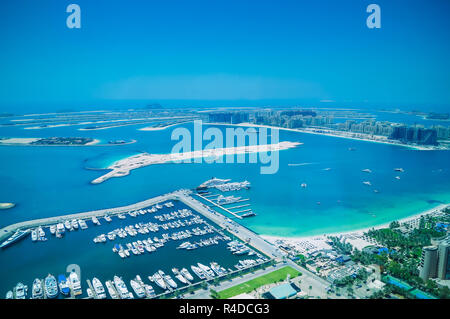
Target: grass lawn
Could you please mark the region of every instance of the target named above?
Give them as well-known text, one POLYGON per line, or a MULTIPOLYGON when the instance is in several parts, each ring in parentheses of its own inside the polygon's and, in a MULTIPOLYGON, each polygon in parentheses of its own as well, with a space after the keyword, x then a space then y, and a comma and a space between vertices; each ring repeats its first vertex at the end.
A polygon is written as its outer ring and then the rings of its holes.
POLYGON ((287 266, 262 276, 256 278, 251 280, 229 288, 222 291, 218 292, 220 299, 225 299, 244 293, 248 293, 264 285, 278 282, 286 279, 288 273, 292 279, 302 274, 290 266, 287 266))

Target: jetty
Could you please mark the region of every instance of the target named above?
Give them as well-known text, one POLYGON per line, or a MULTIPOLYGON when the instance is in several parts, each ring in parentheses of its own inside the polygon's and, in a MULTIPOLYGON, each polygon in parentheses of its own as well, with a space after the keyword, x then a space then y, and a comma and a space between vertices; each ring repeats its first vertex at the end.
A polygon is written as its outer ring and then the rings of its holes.
POLYGON ((93 216, 98 217, 102 217, 106 215, 112 216, 131 211, 140 209, 157 204, 158 203, 174 199, 173 195, 171 193, 159 196, 140 202, 130 205, 121 207, 106 209, 92 211, 45 218, 26 221, 13 224, 0 229, 0 242, 13 235, 16 231, 20 229, 24 230, 41 226, 48 226, 53 224, 62 223, 76 219, 91 219, 93 216))
MULTIPOLYGON (((131 211, 141 209, 167 201, 180 201, 190 208, 202 215, 244 242, 249 243, 255 248, 271 258, 281 257, 284 254, 275 246, 261 238, 260 236, 244 226, 213 210, 209 207, 191 196, 192 190, 182 189, 127 206, 113 208, 80 213, 39 219, 22 222, 10 225, 0 229, 0 240, 6 239, 20 229, 24 230, 41 226, 46 226, 74 219, 88 219, 94 216, 99 217, 106 215, 112 216, 131 211)), ((242 219, 242 217, 224 208, 219 205, 215 204, 237 218, 242 219)), ((204 200, 214 203, 207 199, 204 200)), ((197 194, 197 196, 203 197, 197 194)))
POLYGON ((197 193, 196 195, 206 201, 223 210, 230 214, 239 219, 242 219, 242 217, 238 215, 226 208, 218 204, 203 196, 197 193))

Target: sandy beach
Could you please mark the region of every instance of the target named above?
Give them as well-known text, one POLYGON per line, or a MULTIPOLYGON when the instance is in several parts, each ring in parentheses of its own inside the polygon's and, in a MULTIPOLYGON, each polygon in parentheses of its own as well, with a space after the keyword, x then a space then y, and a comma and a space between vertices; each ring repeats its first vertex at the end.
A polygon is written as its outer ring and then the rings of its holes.
POLYGON ((140 131, 155 131, 164 130, 170 127, 172 127, 178 125, 193 122, 191 121, 184 121, 186 122, 182 122, 169 125, 157 127, 146 127, 138 129, 140 131))
MULTIPOLYGON (((388 138, 379 139, 363 138, 351 136, 351 134, 356 134, 356 133, 346 132, 338 132, 343 134, 341 135, 334 131, 331 133, 331 130, 328 130, 330 133, 325 133, 326 129, 319 129, 325 132, 317 132, 310 129, 296 129, 263 125, 254 124, 250 123, 228 124, 224 123, 206 123, 203 125, 216 125, 229 126, 250 127, 254 127, 274 129, 311 134, 342 138, 377 143, 400 146, 405 147, 411 149, 425 151, 433 150, 437 149, 433 147, 429 147, 414 145, 408 145, 400 143, 393 142, 387 139, 388 138)), ((362 135, 364 133, 358 133, 358 134, 362 135)))
POLYGON ((0 139, 0 144, 7 145, 27 145, 31 143, 39 140, 41 138, 8 138, 4 139, 0 139))
POLYGON ((4 210, 9 209, 14 207, 16 205, 13 203, 0 203, 0 210, 4 210))
POLYGON ((112 177, 120 177, 128 175, 130 171, 136 169, 150 165, 167 163, 170 162, 181 162, 190 160, 196 158, 217 158, 222 156, 275 151, 280 151, 296 147, 302 144, 297 142, 288 142, 286 141, 275 144, 257 145, 235 147, 211 149, 180 153, 160 154, 153 154, 143 153, 125 158, 115 162, 107 168, 111 170, 110 172, 90 182, 93 184, 98 184, 103 182, 112 177))
MULTIPOLYGON (((266 235, 262 235, 260 236, 271 243, 282 242, 295 246, 300 245, 304 246, 308 244, 308 243, 312 245, 317 247, 328 248, 326 242, 328 236, 336 236, 334 237, 346 236, 353 237, 351 238, 361 237, 368 231, 372 229, 377 229, 388 228, 391 222, 386 223, 379 225, 353 230, 340 232, 330 233, 308 236, 301 236, 289 237, 266 235)), ((440 212, 445 208, 450 206, 450 202, 446 204, 441 204, 435 207, 410 216, 405 218, 394 220, 400 223, 404 223, 413 221, 421 217, 440 212)), ((368 245, 372 243, 367 242, 368 245)))
POLYGON ((53 144, 30 144, 32 143, 40 140, 43 138, 9 138, 5 139, 0 139, 0 145, 9 146, 24 146, 45 147, 58 147, 69 146, 73 147, 78 146, 78 147, 85 146, 95 146, 101 142, 102 141, 98 139, 94 139, 90 142, 85 144, 72 144, 68 145, 58 144, 51 145, 53 144))

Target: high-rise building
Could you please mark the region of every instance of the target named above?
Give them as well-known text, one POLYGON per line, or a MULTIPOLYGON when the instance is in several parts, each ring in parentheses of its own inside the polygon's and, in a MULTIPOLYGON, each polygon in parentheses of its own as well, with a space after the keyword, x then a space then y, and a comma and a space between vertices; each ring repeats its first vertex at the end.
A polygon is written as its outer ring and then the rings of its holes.
POLYGON ((450 279, 450 237, 448 237, 440 243, 438 247, 438 263, 437 276, 439 279, 443 279, 446 280, 450 279))
POLYGON ((435 246, 429 246, 423 248, 419 270, 419 276, 425 281, 429 279, 430 278, 435 278, 437 274, 438 256, 438 248, 435 246))

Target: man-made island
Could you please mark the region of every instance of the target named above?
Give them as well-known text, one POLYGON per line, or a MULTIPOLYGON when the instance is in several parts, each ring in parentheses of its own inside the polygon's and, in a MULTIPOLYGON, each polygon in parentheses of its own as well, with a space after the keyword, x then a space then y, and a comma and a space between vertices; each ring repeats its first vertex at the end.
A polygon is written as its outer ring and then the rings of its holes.
POLYGON ((212 125, 224 124, 246 126, 269 127, 306 133, 323 135, 403 146, 419 150, 450 150, 450 128, 440 125, 426 126, 418 124, 413 125, 386 121, 380 121, 366 113, 362 113, 357 110, 315 109, 294 108, 284 109, 277 108, 260 110, 251 109, 213 110, 202 113, 202 120, 212 125))
POLYGON ((99 184, 113 177, 120 177, 128 175, 131 170, 150 165, 179 161, 184 161, 196 158, 206 158, 211 157, 215 158, 221 156, 263 152, 270 152, 284 150, 296 147, 303 143, 284 141, 276 144, 256 145, 235 147, 211 149, 180 153, 162 154, 153 154, 143 153, 125 158, 114 163, 107 168, 112 170, 104 175, 92 181, 91 184, 99 184))
POLYGON ((8 145, 12 146, 16 145, 25 146, 85 146, 98 144, 101 140, 91 138, 79 137, 50 137, 48 138, 4 138, 0 139, 0 145, 8 145))
POLYGON ((3 210, 12 208, 16 205, 13 203, 0 203, 0 210, 3 210))

